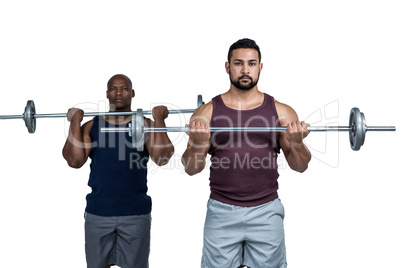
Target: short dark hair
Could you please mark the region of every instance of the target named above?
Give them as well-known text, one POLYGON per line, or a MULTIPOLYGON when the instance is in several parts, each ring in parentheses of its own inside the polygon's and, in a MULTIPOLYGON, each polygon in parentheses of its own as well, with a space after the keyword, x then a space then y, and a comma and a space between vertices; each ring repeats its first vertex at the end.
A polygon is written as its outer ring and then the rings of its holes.
POLYGON ((254 49, 258 52, 259 62, 261 62, 261 54, 259 46, 257 45, 255 41, 247 38, 244 38, 237 41, 230 46, 228 54, 228 61, 230 64, 230 60, 233 54, 233 50, 243 48, 249 48, 254 49))

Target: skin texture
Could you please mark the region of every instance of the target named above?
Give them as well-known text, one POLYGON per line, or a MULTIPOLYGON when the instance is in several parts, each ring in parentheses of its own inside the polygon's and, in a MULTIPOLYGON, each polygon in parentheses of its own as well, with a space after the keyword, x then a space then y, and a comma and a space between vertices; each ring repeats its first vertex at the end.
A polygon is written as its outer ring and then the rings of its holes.
MULTIPOLYGON (((221 95, 224 104, 230 108, 240 110, 248 110, 256 108, 262 105, 264 98, 264 94, 258 90, 258 79, 264 65, 259 61, 258 53, 255 49, 243 48, 238 49, 234 49, 230 62, 225 62, 225 68, 231 82, 230 89, 221 95)), ((302 172, 306 170, 311 159, 311 154, 307 148, 303 143, 303 139, 310 133, 307 129, 308 124, 304 122, 300 122, 296 113, 291 107, 275 100, 275 106, 282 126, 287 126, 287 131, 280 133, 279 142, 289 166, 295 171, 302 172)), ((210 102, 198 108, 191 118, 189 125, 190 126, 188 146, 182 157, 182 162, 185 168, 186 173, 193 175, 199 173, 204 169, 206 162, 206 158, 211 142, 211 135, 209 129, 213 109, 212 100, 210 102)))
MULTIPOLYGON (((70 123, 70 131, 63 150, 63 156, 66 160, 69 166, 76 168, 82 167, 86 162, 91 151, 91 140, 89 133, 93 123, 92 119, 81 126, 84 112, 81 109, 75 108, 68 109, 67 118, 70 123)), ((131 82, 125 75, 115 75, 109 81, 107 85, 107 91, 106 95, 109 100, 111 112, 122 112, 131 111, 131 101, 135 96, 135 92, 132 88, 131 82)), ((169 138, 166 133, 149 133, 145 142, 145 145, 149 153, 151 158, 156 164, 161 166, 166 164, 174 153, 174 148, 169 138)), ((158 106, 153 108, 152 113, 154 121, 145 118, 145 125, 155 127, 166 127, 164 120, 168 117, 168 109, 164 106, 158 106)), ((105 120, 113 124, 125 124, 131 121, 131 115, 123 116, 104 116, 105 120)))
MULTIPOLYGON (((93 123, 93 119, 81 126, 84 112, 80 109, 74 108, 68 109, 67 118, 70 123, 70 129, 69 134, 62 152, 69 166, 76 168, 82 167, 86 162, 91 151, 91 139, 89 133, 93 123)), ((131 111, 131 102, 135 95, 130 79, 123 75, 115 75, 109 81, 107 85, 107 93, 106 95, 109 100, 110 106, 110 111, 117 112, 122 112, 131 111)), ((145 144, 151 158, 157 165, 161 166, 167 164, 174 152, 174 148, 166 133, 150 133, 147 137, 145 144)), ((155 127, 166 127, 164 120, 168 117, 168 109, 164 106, 153 107, 152 114, 155 121, 148 119, 144 121, 145 125, 155 127)), ((125 124, 131 121, 132 117, 130 116, 104 116, 105 120, 113 124, 125 124)), ((111 266, 105 267, 110 268, 111 266)))

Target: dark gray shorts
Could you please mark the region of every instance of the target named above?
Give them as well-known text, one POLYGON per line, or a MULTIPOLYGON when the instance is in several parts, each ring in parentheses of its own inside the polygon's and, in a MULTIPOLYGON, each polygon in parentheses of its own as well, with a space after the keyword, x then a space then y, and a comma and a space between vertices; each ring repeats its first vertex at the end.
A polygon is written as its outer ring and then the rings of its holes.
POLYGON ((85 244, 87 268, 104 268, 110 265, 117 265, 124 268, 148 268, 148 261, 150 249, 150 236, 151 214, 130 216, 108 217, 99 216, 88 213, 85 213, 85 244))

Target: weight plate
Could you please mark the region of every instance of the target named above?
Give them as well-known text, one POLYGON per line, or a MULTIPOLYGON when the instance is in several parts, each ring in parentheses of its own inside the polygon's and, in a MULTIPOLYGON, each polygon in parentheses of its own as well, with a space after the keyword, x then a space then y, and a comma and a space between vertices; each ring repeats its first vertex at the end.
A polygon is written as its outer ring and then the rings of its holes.
POLYGON ((35 133, 36 127, 36 118, 34 118, 35 112, 36 112, 34 102, 33 100, 28 100, 23 116, 23 119, 27 128, 29 133, 35 133))
POLYGON ((143 151, 144 149, 144 134, 143 130, 144 124, 143 110, 141 109, 137 109, 137 113, 133 114, 132 126, 132 144, 137 150, 138 151, 143 151))
POLYGON ((363 132, 361 141, 361 145, 362 147, 365 141, 365 137, 367 130, 366 122, 364 113, 362 112, 360 112, 361 116, 362 126, 363 132))
POLYGON ((352 150, 358 151, 360 148, 364 143, 366 130, 366 126, 364 114, 360 112, 361 111, 357 108, 352 108, 350 113, 349 124, 349 125, 352 129, 353 130, 349 131, 349 135, 350 143, 352 150))

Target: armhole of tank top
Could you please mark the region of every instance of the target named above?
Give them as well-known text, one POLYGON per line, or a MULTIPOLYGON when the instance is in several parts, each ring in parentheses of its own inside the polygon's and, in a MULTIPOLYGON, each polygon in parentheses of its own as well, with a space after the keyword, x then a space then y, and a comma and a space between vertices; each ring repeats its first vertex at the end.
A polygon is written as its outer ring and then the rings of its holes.
POLYGON ((215 109, 218 104, 220 96, 220 95, 217 96, 212 99, 212 109, 211 118, 210 125, 213 126, 213 118, 217 117, 216 116, 215 113, 216 109, 215 109))
POLYGON ((275 114, 277 122, 277 126, 281 126, 281 125, 278 112, 276 108, 275 101, 274 97, 273 97, 269 95, 266 96, 270 99, 270 100, 272 107, 273 110, 275 114))
POLYGON ((92 140, 94 135, 93 131, 94 132, 95 131, 94 126, 99 125, 99 118, 100 117, 96 116, 92 119, 93 121, 92 125, 89 131, 89 135, 91 138, 92 140))
MULTIPOLYGON (((147 156, 149 156, 149 152, 146 144, 148 136, 149 136, 149 132, 145 132, 144 135, 143 143, 144 142, 143 148, 144 148, 143 152, 146 153, 147 156)), ((144 116, 143 115, 144 121, 144 126, 145 124, 145 120, 148 119, 144 116)), ((129 123, 131 123, 131 121, 126 124, 128 126, 129 123)))
MULTIPOLYGON (((144 141, 143 139, 144 143, 144 150, 146 150, 149 155, 148 150, 146 144, 149 134, 149 132, 145 132, 144 135, 144 141)), ((143 115, 144 121, 144 126, 145 124, 145 120, 148 119, 144 116, 143 115)), ((128 127, 128 124, 131 122, 128 122, 127 125, 128 127)))
MULTIPOLYGON (((274 97, 270 96, 268 97, 270 97, 273 109, 274 112, 276 117, 276 126, 281 126, 280 120, 278 112, 276 108, 275 101, 274 97)), ((280 132, 278 132, 276 133, 277 139, 277 146, 278 146, 276 150, 277 154, 280 154, 281 150, 280 141, 279 143, 280 136, 280 132)))

